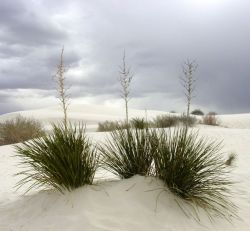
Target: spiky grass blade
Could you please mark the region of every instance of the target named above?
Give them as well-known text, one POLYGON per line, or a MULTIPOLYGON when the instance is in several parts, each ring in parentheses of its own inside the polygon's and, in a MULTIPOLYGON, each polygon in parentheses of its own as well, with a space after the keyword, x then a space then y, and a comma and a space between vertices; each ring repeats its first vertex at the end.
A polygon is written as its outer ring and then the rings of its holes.
POLYGON ((129 128, 125 129, 120 129, 110 132, 110 138, 107 139, 106 143, 99 147, 103 160, 103 167, 114 174, 122 178, 128 178, 133 176, 137 174, 146 176, 151 174, 153 157, 153 151, 151 148, 149 140, 150 138, 150 133, 148 129, 137 129, 139 128, 132 129, 129 128))
POLYGON ((21 158, 20 165, 26 168, 17 174, 24 176, 17 186, 20 187, 26 184, 30 184, 28 190, 29 190, 35 187, 52 187, 62 192, 65 189, 69 191, 86 184, 92 184, 93 180, 98 164, 98 156, 96 150, 92 147, 91 143, 86 136, 83 126, 79 125, 79 127, 75 126, 69 124, 66 130, 62 123, 61 125, 53 125, 53 131, 51 135, 39 138, 16 146, 17 155, 21 158))
POLYGON ((207 140, 208 139, 198 137, 198 133, 190 132, 186 128, 177 128, 172 132, 163 130, 154 132, 154 138, 150 141, 153 142, 157 151, 154 157, 156 176, 160 178, 173 193, 185 200, 191 202, 192 205, 201 207, 206 210, 210 217, 217 216, 223 217, 230 220, 232 216, 236 216, 236 207, 229 199, 231 195, 230 188, 232 184, 228 176, 228 169, 224 163, 221 151, 221 143, 212 142, 207 140))

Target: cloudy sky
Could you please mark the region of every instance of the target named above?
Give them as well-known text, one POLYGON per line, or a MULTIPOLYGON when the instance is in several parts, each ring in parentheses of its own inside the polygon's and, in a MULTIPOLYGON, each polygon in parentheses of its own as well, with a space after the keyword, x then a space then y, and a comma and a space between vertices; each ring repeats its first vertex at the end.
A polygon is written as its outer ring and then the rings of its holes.
POLYGON ((121 105, 118 69, 122 60, 123 50, 126 49, 126 59, 134 74, 131 90, 131 97, 130 106, 134 108, 184 112, 185 108, 185 99, 180 81, 182 74, 181 66, 186 59, 195 60, 198 66, 194 76, 197 80, 196 85, 196 90, 191 109, 200 108, 205 111, 215 111, 219 113, 237 113, 250 112, 250 0, 244 0, 73 0, 0 0, 0 114, 13 111, 44 107, 56 105, 58 101, 56 97, 55 84, 52 77, 55 73, 62 46, 65 48, 64 58, 68 67, 67 78, 72 103, 89 103, 111 105, 121 105))

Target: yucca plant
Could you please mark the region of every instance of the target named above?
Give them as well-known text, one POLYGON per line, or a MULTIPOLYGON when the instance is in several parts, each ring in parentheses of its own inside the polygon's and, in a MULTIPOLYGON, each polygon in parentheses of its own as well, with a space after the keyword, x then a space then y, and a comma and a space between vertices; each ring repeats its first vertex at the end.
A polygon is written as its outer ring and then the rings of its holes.
POLYGON ((143 118, 136 117, 136 118, 131 119, 130 122, 132 128, 141 129, 145 129, 149 127, 149 123, 143 118))
POLYGON ((102 122, 99 122, 98 125, 97 132, 108 132, 119 129, 124 129, 128 127, 129 125, 124 121, 106 121, 102 122))
POLYGON ((104 168, 123 179, 129 178, 137 174, 141 175, 146 176, 151 174, 153 157, 154 150, 151 148, 149 140, 150 138, 150 134, 148 129, 134 129, 128 128, 126 129, 119 129, 111 132, 109 137, 104 144, 99 147, 102 157, 102 163, 104 168))
POLYGON ((197 121, 197 119, 193 116, 189 116, 184 115, 180 116, 178 120, 180 121, 178 122, 184 126, 191 127, 195 125, 197 121))
POLYGON ((98 156, 94 147, 92 147, 91 143, 86 136, 83 125, 74 126, 69 123, 66 130, 64 124, 53 125, 53 130, 51 135, 42 137, 16 146, 17 155, 22 159, 20 163, 25 169, 17 174, 25 177, 17 184, 18 188, 28 183, 29 187, 27 191, 35 187, 52 187, 62 192, 66 190, 70 191, 86 184, 92 184, 93 180, 98 164, 98 156))
POLYGON ((179 121, 179 117, 178 116, 168 115, 158 115, 153 121, 153 126, 157 128, 163 128, 172 127, 178 125, 179 121))
POLYGON ((231 182, 228 177, 228 171, 221 153, 221 143, 214 142, 198 137, 198 133, 188 131, 187 127, 167 131, 163 130, 153 132, 153 137, 151 141, 157 150, 156 154, 154 155, 155 171, 156 176, 162 180, 165 184, 174 194, 190 203, 194 208, 201 207, 207 211, 210 218, 214 215, 223 217, 229 219, 235 215, 235 207, 229 198, 231 194, 230 189, 231 182))

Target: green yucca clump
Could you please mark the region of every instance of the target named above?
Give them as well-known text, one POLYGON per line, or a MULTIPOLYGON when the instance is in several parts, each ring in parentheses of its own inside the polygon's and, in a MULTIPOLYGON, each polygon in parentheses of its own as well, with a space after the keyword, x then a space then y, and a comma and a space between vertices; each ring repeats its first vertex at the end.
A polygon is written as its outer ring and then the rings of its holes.
POLYGON ((111 137, 107 139, 106 143, 99 147, 99 149, 103 158, 103 167, 121 178, 129 178, 137 174, 141 175, 146 176, 151 174, 153 157, 154 152, 151 147, 150 138, 150 133, 148 129, 132 129, 128 128, 126 129, 119 129, 111 132, 111 137))
POLYGON ((138 117, 131 119, 130 122, 132 128, 141 129, 145 129, 149 127, 149 123, 147 121, 146 122, 144 118, 136 118, 138 117))
POLYGON ((178 128, 173 131, 169 130, 169 132, 163 130, 153 132, 155 137, 150 140, 158 150, 154 156, 155 170, 156 176, 160 178, 173 193, 182 198, 190 202, 194 207, 198 206, 204 208, 208 213, 211 218, 214 215, 220 216, 229 219, 235 215, 235 206, 229 199, 230 195, 231 195, 229 186, 233 183, 228 178, 228 170, 220 152, 221 148, 221 143, 209 142, 204 138, 198 138, 198 133, 188 132, 188 128, 178 128))
POLYGON ((30 185, 28 189, 29 190, 35 187, 43 186, 52 187, 62 192, 66 189, 70 191, 86 184, 92 184, 98 163, 98 158, 96 150, 92 146, 85 134, 83 126, 79 125, 79 127, 70 125, 65 130, 65 126, 63 124, 59 125, 53 125, 53 131, 51 135, 42 137, 16 146, 17 156, 21 157, 21 166, 25 167, 25 169, 17 174, 25 177, 16 185, 20 187, 28 183, 30 185))
POLYGON ((168 115, 159 115, 153 120, 152 125, 157 128, 163 128, 172 127, 178 125, 179 121, 179 117, 178 116, 168 115))
POLYGON ((118 129, 118 128, 120 125, 121 124, 117 121, 106 121, 102 122, 99 122, 98 125, 97 131, 100 132, 107 132, 112 131, 118 129))
POLYGON ((151 127, 160 128, 166 128, 178 126, 178 125, 191 126, 195 125, 195 124, 197 121, 195 117, 191 116, 181 115, 182 116, 170 115, 158 115, 151 123, 151 127))
POLYGON ((184 126, 190 127, 195 125, 197 123, 197 119, 193 116, 189 116, 183 115, 178 118, 180 124, 182 124, 184 126))

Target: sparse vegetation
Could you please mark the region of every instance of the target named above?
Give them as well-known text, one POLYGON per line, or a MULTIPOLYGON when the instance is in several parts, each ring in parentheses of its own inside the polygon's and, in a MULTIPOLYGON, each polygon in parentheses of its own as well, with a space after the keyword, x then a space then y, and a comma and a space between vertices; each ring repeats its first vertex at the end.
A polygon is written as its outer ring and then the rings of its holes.
POLYGON ((203 111, 199 109, 196 109, 192 111, 191 114, 194 115, 198 115, 203 116, 204 114, 204 112, 203 111))
POLYGON ((179 118, 179 123, 182 125, 190 127, 194 126, 197 122, 197 119, 193 116, 189 116, 183 115, 177 118, 179 118))
POLYGON ((169 115, 160 115, 158 116, 152 121, 151 126, 157 128, 163 128, 172 127, 177 125, 179 121, 177 116, 169 115))
POLYGON ((66 130, 64 124, 53 126, 53 131, 51 135, 42 137, 16 146, 17 156, 21 157, 22 160, 20 164, 25 169, 17 174, 23 176, 23 179, 19 182, 17 186, 20 187, 27 184, 30 185, 28 189, 29 190, 36 187, 51 187, 63 192, 63 190, 68 190, 70 191, 86 184, 92 184, 97 167, 99 158, 95 149, 91 144, 85 134, 83 126, 78 127, 69 124, 66 130))
MULTIPOLYGON (((97 150, 86 136, 83 125, 76 126, 69 123, 67 110, 69 97, 65 88, 65 69, 63 57, 64 48, 62 49, 61 57, 56 76, 59 97, 64 117, 61 124, 53 126, 52 134, 46 136, 38 122, 20 117, 0 124, 0 141, 5 144, 23 142, 21 145, 16 145, 17 156, 22 158, 20 164, 24 169, 17 174, 24 177, 18 182, 17 187, 28 185, 27 191, 38 187, 53 188, 63 193, 65 189, 69 191, 87 184, 92 184, 97 169, 100 165, 122 179, 126 179, 138 174, 144 176, 155 176, 164 182, 166 187, 177 196, 191 204, 195 210, 199 207, 203 208, 211 218, 215 215, 231 220, 235 216, 235 205, 228 199, 231 194, 229 186, 233 183, 228 179, 228 166, 232 166, 236 154, 230 154, 225 162, 220 152, 221 148, 220 143, 209 142, 204 138, 199 138, 197 133, 189 132, 188 127, 194 125, 197 121, 195 117, 190 116, 190 109, 191 101, 193 97, 195 79, 193 75, 197 67, 196 63, 188 61, 183 66, 184 79, 182 79, 187 101, 187 113, 183 115, 160 115, 150 122, 141 118, 134 118, 129 121, 128 108, 130 84, 133 76, 127 66, 124 53, 122 65, 120 69, 120 81, 122 88, 122 96, 125 103, 126 121, 105 121, 98 124, 98 132, 108 131, 110 134, 105 143, 99 145, 97 150), (166 130, 156 128, 164 128, 175 127, 179 125, 185 125, 178 128, 166 130)), ((218 121, 214 112, 209 112, 203 119, 203 123, 209 125, 218 125, 218 121)), ((201 110, 195 109, 191 114, 196 115, 205 115, 201 110)))
POLYGON ((180 125, 189 126, 193 126, 197 123, 197 119, 194 117, 190 116, 188 117, 184 115, 180 116, 172 115, 160 115, 153 119, 154 120, 148 122, 143 118, 133 118, 130 120, 128 125, 126 125, 126 122, 120 121, 111 121, 99 122, 98 125, 97 131, 100 132, 108 132, 113 131, 119 129, 126 129, 127 127, 132 128, 142 129, 149 128, 165 128, 172 127, 180 125))
POLYGON ((177 125, 192 126, 196 123, 196 118, 194 117, 182 115, 183 116, 167 115, 160 115, 155 118, 151 124, 152 127, 159 128, 165 128, 177 126, 177 125))
POLYGON ((137 174, 145 176, 150 175, 152 170, 152 162, 154 153, 154 149, 151 148, 150 137, 150 133, 148 129, 132 129, 129 128, 125 129, 121 129, 112 131, 110 135, 111 135, 103 145, 99 147, 103 160, 103 167, 109 171, 123 179, 129 178, 137 174))
POLYGON ((145 129, 149 127, 149 123, 144 120, 146 119, 142 118, 134 118, 130 120, 130 125, 132 128, 141 129, 145 129))
POLYGON ((204 138, 199 138, 198 133, 188 132, 188 128, 179 128, 172 131, 167 132, 164 130, 158 132, 154 132, 154 139, 151 139, 152 144, 157 150, 156 154, 154 157, 156 176, 160 178, 173 193, 179 197, 189 202, 195 208, 197 206, 203 208, 208 214, 212 218, 214 215, 223 217, 230 220, 235 214, 235 206, 229 199, 230 193, 229 186, 233 183, 228 178, 228 171, 221 154, 220 153, 220 143, 209 142, 204 138))
POLYGON ((102 122, 99 122, 98 125, 97 131, 100 132, 108 132, 118 129, 120 126, 121 128, 121 123, 120 123, 117 121, 106 121, 102 122))
POLYGON ((219 124, 218 120, 216 116, 217 114, 214 112, 210 112, 204 116, 203 117, 202 123, 208 125, 214 126, 218 126, 219 124))
POLYGON ((40 122, 36 120, 29 118, 25 118, 20 115, 16 117, 5 121, 0 124, 0 133, 1 143, 2 145, 11 144, 22 142, 32 139, 40 137, 45 135, 45 133, 40 122))

